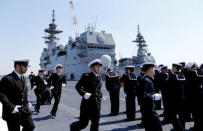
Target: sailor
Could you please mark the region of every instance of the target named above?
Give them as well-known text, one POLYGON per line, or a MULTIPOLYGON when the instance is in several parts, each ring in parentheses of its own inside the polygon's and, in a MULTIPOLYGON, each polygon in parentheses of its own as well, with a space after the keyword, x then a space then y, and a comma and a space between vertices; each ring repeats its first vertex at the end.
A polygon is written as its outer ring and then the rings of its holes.
POLYGON ((107 68, 106 83, 106 88, 110 96, 111 108, 111 114, 109 115, 114 116, 115 116, 119 114, 119 102, 120 86, 120 80, 118 75, 116 75, 113 71, 113 69, 109 68, 107 68))
POLYGON ((60 101, 62 88, 66 87, 66 77, 63 73, 62 75, 62 66, 63 65, 60 64, 56 65, 55 70, 56 68, 56 73, 53 73, 50 78, 48 82, 49 82, 48 85, 49 85, 52 92, 52 94, 55 100, 53 107, 50 113, 52 118, 54 119, 56 117, 56 113, 58 108, 58 105, 60 101))
POLYGON ((128 72, 126 76, 124 77, 122 77, 121 82, 124 82, 124 91, 126 98, 125 96, 126 100, 126 111, 127 119, 125 120, 130 121, 131 121, 135 120, 136 106, 136 102, 135 104, 136 99, 136 95, 137 81, 136 75, 132 72, 134 72, 134 68, 136 67, 133 66, 126 66, 128 72))
POLYGON ((201 64, 199 68, 199 71, 197 71, 195 70, 197 78, 196 81, 197 79, 196 83, 197 81, 196 87, 195 85, 193 89, 194 91, 194 95, 195 93, 193 100, 194 98, 194 104, 193 104, 194 106, 192 111, 193 111, 194 126, 193 131, 202 131, 203 129, 203 106, 200 106, 200 103, 198 102, 203 101, 203 64, 201 64))
POLYGON ((29 76, 31 86, 31 90, 32 90, 34 83, 34 78, 35 76, 32 71, 31 74, 29 76))
POLYGON ((76 89, 78 93, 82 96, 82 100, 80 108, 80 117, 79 121, 75 122, 73 122, 70 126, 70 131, 78 131, 84 129, 88 124, 89 120, 91 120, 91 124, 90 131, 98 131, 99 129, 100 112, 101 106, 101 101, 102 95, 101 91, 102 81, 101 76, 99 75, 101 68, 102 64, 100 59, 96 59, 92 61, 87 65, 90 67, 91 71, 90 73, 84 73, 81 77, 81 78, 76 85, 76 89))
POLYGON ((47 86, 47 84, 46 79, 44 75, 45 69, 41 69, 38 71, 38 75, 36 76, 35 76, 34 80, 34 84, 33 88, 36 96, 37 101, 36 99, 35 111, 38 113, 40 113, 40 106, 43 102, 44 94, 46 90, 47 86))
POLYGON ((172 70, 169 74, 168 84, 170 89, 170 96, 169 108, 171 115, 171 120, 174 130, 175 131, 185 131, 185 115, 186 117, 185 110, 185 91, 184 93, 185 85, 185 80, 186 80, 184 75, 180 72, 181 66, 182 65, 178 63, 174 63, 173 65, 172 63, 172 70))
MULTIPOLYGON (((161 87, 159 85, 161 77, 160 79, 161 68, 165 65, 162 64, 161 63, 155 71, 154 79, 154 83, 155 93, 160 93, 161 87)), ((161 100, 157 101, 155 101, 156 110, 161 110, 161 100)))
POLYGON ((143 64, 143 70, 145 73, 143 77, 141 78, 140 83, 141 89, 142 89, 140 93, 141 98, 140 98, 142 102, 141 105, 141 110, 144 123, 144 127, 146 131, 162 131, 162 129, 160 121, 158 116, 155 110, 155 104, 154 102, 161 99, 161 95, 159 93, 155 93, 155 91, 153 81, 153 77, 155 73, 154 66, 155 66, 154 63, 147 62, 143 64))
MULTIPOLYGON (((139 105, 141 105, 142 102, 141 99, 142 101, 141 97, 141 93, 142 89, 140 85, 141 78, 142 78, 145 74, 143 70, 143 65, 141 65, 140 68, 140 73, 137 78, 137 80, 138 84, 136 93, 138 104, 139 105)), ((141 122, 137 125, 143 127, 144 127, 144 124, 143 117, 141 117, 141 122)), ((142 111, 141 114, 142 116, 142 111)))
POLYGON ((162 96, 163 104, 164 108, 163 117, 164 117, 163 122, 165 124, 169 124, 171 122, 169 110, 168 103, 170 101, 169 92, 171 90, 167 89, 170 88, 166 85, 168 85, 168 76, 169 78, 168 71, 168 67, 164 65, 164 67, 163 65, 160 69, 160 73, 157 76, 157 80, 158 78, 156 85, 157 86, 159 86, 156 88, 160 89, 162 96))
POLYGON ((20 131, 20 126, 24 127, 23 128, 22 131, 33 131, 35 127, 31 116, 32 114, 30 109, 31 105, 28 101, 27 94, 28 96, 28 89, 26 81, 24 74, 27 72, 29 60, 27 59, 24 59, 20 60, 14 60, 14 71, 11 73, 3 77, 0 84, 0 101, 2 102, 3 106, 3 119, 6 120, 8 126, 8 130, 11 131, 20 131))
MULTIPOLYGON (((125 80, 127 80, 128 70, 128 66, 125 66, 124 68, 125 72, 121 75, 120 76, 120 83, 121 87, 125 88, 124 87, 125 80)), ((124 93, 124 97, 126 98, 126 93, 124 93)), ((126 113, 126 111, 123 112, 126 113)), ((127 109, 126 108, 126 110, 127 110, 127 109)))
MULTIPOLYGON (((127 76, 128 70, 127 66, 125 66, 124 70, 125 68, 125 72, 121 75, 120 74, 120 79, 124 79, 125 81, 126 74, 127 76), (123 76, 124 78, 122 78, 123 76)), ((124 87, 124 81, 122 82, 120 83, 121 87, 124 87)))

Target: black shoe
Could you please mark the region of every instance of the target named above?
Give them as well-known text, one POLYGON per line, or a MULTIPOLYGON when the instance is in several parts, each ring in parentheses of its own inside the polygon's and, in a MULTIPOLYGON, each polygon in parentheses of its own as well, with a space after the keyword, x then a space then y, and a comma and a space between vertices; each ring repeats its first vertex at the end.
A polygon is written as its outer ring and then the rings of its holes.
POLYGON ((40 113, 40 110, 39 109, 35 109, 35 110, 36 113, 40 113))
POLYGON ((57 117, 55 115, 51 115, 51 118, 54 119, 57 117))
POLYGON ((56 118, 56 114, 54 114, 50 113, 52 119, 55 119, 56 118))

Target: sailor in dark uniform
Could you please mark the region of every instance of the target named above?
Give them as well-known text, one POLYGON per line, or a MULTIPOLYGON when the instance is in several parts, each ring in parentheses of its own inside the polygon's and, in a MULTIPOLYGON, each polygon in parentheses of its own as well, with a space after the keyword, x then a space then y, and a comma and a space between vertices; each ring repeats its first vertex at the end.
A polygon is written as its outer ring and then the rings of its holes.
MULTIPOLYGON (((143 70, 143 66, 141 64, 140 69, 141 71, 137 78, 137 82, 138 84, 137 88, 136 93, 138 104, 140 106, 142 102, 141 99, 142 101, 141 96, 142 98, 141 93, 142 89, 140 85, 141 79, 145 74, 143 70)), ((141 122, 137 125, 143 127, 144 127, 144 124, 143 117, 141 117, 141 122)), ((142 111, 141 114, 142 116, 142 111)))
POLYGON ((27 94, 28 96, 28 90, 26 81, 24 77, 25 72, 26 73, 28 65, 29 60, 15 60, 14 63, 14 71, 10 74, 7 75, 2 78, 0 85, 0 101, 2 102, 3 106, 3 119, 6 120, 8 126, 8 130, 11 131, 20 131, 20 126, 24 127, 23 128, 22 131, 33 131, 35 127, 31 116, 32 114, 30 109, 31 105, 28 101, 27 94))
POLYGON ((141 101, 140 106, 144 123, 144 127, 146 131, 162 131, 162 129, 160 121, 158 116, 155 110, 155 104, 154 102, 161 99, 161 95, 159 93, 155 93, 155 91, 153 81, 153 77, 155 73, 154 68, 155 65, 152 63, 151 63, 148 62, 143 64, 143 70, 145 73, 143 77, 142 77, 140 81, 140 85, 142 90, 139 92, 142 94, 139 94, 140 96, 141 101))
POLYGON ((31 87, 31 91, 34 85, 34 78, 35 76, 32 71, 31 74, 29 76, 31 87))
POLYGON ((181 64, 181 71, 185 70, 186 63, 185 62, 181 62, 178 64, 181 64))
POLYGON ((120 81, 119 76, 116 75, 111 68, 109 68, 107 69, 106 82, 106 88, 110 96, 111 108, 111 114, 109 115, 114 116, 115 116, 119 114, 119 102, 120 86, 120 81))
POLYGON ((62 66, 63 65, 59 64, 54 68, 56 69, 56 73, 53 73, 50 78, 48 82, 49 82, 48 85, 49 85, 52 92, 52 94, 55 100, 53 107, 50 113, 53 119, 54 118, 56 117, 56 113, 58 108, 58 105, 60 101, 62 88, 66 87, 66 76, 62 74, 62 66))
MULTIPOLYGON (((121 76, 120 74, 120 79, 126 80, 125 79, 126 75, 127 77, 128 71, 128 67, 125 66, 125 71, 121 76), (123 77, 125 78, 122 78, 123 77)), ((121 87, 124 87, 124 81, 123 81, 120 83, 121 87)))
POLYGON ((193 112, 194 126, 193 131, 203 131, 203 106, 199 103, 203 101, 203 63, 202 65, 201 63, 200 68, 198 71, 194 70, 194 71, 196 74, 196 80, 197 84, 195 85, 193 89, 194 95, 193 101, 194 105, 192 112, 193 112))
MULTIPOLYGON (((120 76, 120 84, 123 89, 124 87, 125 80, 127 80, 128 70, 128 66, 125 66, 124 70, 126 71, 121 75, 120 76)), ((124 96, 126 99, 126 93, 124 91, 124 96)), ((126 111, 123 112, 126 113, 126 111)), ((126 110, 127 110, 127 109, 126 108, 126 110)))
POLYGON ((168 104, 170 100, 169 93, 170 90, 168 84, 168 80, 169 76, 168 72, 168 68, 167 66, 163 66, 160 68, 160 72, 158 76, 157 76, 158 78, 157 85, 161 92, 162 96, 163 104, 164 108, 163 117, 164 117, 163 122, 165 124, 169 124, 171 122, 169 109, 168 104))
POLYGON ((83 97, 82 100, 80 108, 80 117, 79 121, 75 122, 73 122, 70 126, 70 131, 78 131, 84 129, 88 124, 89 120, 91 120, 91 124, 90 131, 98 131, 99 129, 100 112, 101 106, 101 101, 102 95, 101 91, 102 81, 101 77, 99 74, 102 64, 100 59, 96 59, 92 61, 87 65, 91 68, 91 72, 90 73, 86 73, 81 76, 81 78, 76 85, 76 89, 81 96, 83 97))
POLYGON ((42 104, 44 96, 45 91, 46 93, 47 84, 44 74, 45 70, 44 69, 40 69, 38 74, 39 75, 35 76, 34 80, 34 84, 33 88, 37 99, 35 107, 35 110, 38 114, 40 111, 40 105, 42 104))
POLYGON ((130 121, 135 120, 136 106, 136 93, 137 83, 137 79, 134 73, 132 72, 134 72, 134 68, 136 67, 133 66, 126 66, 126 67, 128 71, 127 75, 124 77, 122 77, 121 82, 124 82, 124 91, 126 98, 125 96, 126 100, 126 111, 127 119, 125 120, 130 121))
MULTIPOLYGON (((161 63, 155 71, 154 79, 154 83, 155 93, 160 93, 161 89, 159 82, 160 82, 160 78, 161 68, 165 65, 162 64, 161 63)), ((157 110, 161 110, 161 100, 157 101, 155 101, 156 109, 157 110)))
POLYGON ((169 74, 168 84, 170 89, 170 96, 169 108, 171 115, 171 120, 174 130, 175 131, 185 131, 185 115, 186 117, 185 110, 185 90, 184 92, 185 86, 185 80, 186 80, 184 75, 180 72, 181 66, 181 65, 177 63, 173 63, 175 64, 172 64, 172 70, 169 74), (178 116, 180 117, 177 117, 178 116))

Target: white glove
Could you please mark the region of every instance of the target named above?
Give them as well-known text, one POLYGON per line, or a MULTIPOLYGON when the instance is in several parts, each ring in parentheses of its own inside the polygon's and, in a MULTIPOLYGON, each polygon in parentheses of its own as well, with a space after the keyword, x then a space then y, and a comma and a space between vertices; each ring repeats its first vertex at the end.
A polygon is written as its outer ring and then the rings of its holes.
POLYGON ((156 93, 153 95, 152 96, 155 101, 157 101, 161 99, 161 94, 157 93, 156 93))
POLYGON ((14 109, 11 113, 13 114, 19 112, 18 108, 22 107, 20 105, 16 105, 14 109))
POLYGON ((102 101, 105 101, 106 99, 107 98, 103 96, 102 99, 102 101))
POLYGON ((31 103, 28 103, 28 108, 31 109, 32 105, 31 103))
POLYGON ((89 93, 85 93, 84 97, 86 100, 90 98, 89 97, 93 94, 89 93))
POLYGON ((127 96, 127 94, 125 92, 124 95, 125 99, 127 96))
POLYGON ((62 84, 62 88, 65 88, 66 86, 66 84, 62 84))
POLYGON ((54 87, 55 86, 50 86, 51 91, 54 87))
POLYGON ((44 84, 47 85, 47 83, 44 79, 44 84))
POLYGON ((33 89, 36 89, 37 88, 36 84, 34 87, 33 85, 33 89))

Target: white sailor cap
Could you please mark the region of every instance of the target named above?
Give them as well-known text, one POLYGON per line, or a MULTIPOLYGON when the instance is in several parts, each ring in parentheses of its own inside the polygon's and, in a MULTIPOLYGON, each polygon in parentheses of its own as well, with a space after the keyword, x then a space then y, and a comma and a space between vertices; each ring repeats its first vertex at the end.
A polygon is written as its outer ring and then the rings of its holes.
POLYGON ((149 66, 154 66, 156 65, 152 62, 146 62, 142 64, 142 67, 149 66))
POLYGON ((94 60, 88 63, 89 68, 90 67, 94 65, 98 65, 102 66, 101 60, 99 59, 94 59, 94 60))
POLYGON ((29 61, 29 59, 15 59, 14 62, 14 64, 18 64, 26 66, 26 67, 30 67, 30 65, 28 65, 29 61))
POLYGON ((165 66, 160 67, 160 70, 165 69, 167 69, 169 67, 165 65, 165 66))
POLYGON ((56 70, 58 67, 62 68, 62 65, 61 64, 57 64, 55 68, 56 70))
POLYGON ((195 63, 189 62, 186 64, 186 68, 192 68, 194 64, 195 63))
POLYGON ((172 66, 176 67, 178 70, 180 69, 182 65, 178 63, 172 63, 172 66))
POLYGON ((142 64, 142 69, 145 71, 151 67, 155 67, 155 64, 152 62, 146 62, 142 64))
POLYGON ((44 69, 39 69, 39 72, 43 72, 47 70, 44 69))
POLYGON ((182 64, 180 65, 185 66, 186 63, 184 62, 179 62, 179 64, 182 64))
POLYGON ((129 68, 135 68, 135 66, 131 65, 129 65, 124 67, 126 68, 124 69, 129 68))
POLYGON ((161 67, 165 66, 162 64, 160 64, 155 70, 161 71, 161 67))
POLYGON ((161 64, 157 67, 159 68, 165 65, 161 64))
POLYGON ((112 69, 111 67, 107 67, 106 69, 106 73, 107 72, 112 69))

